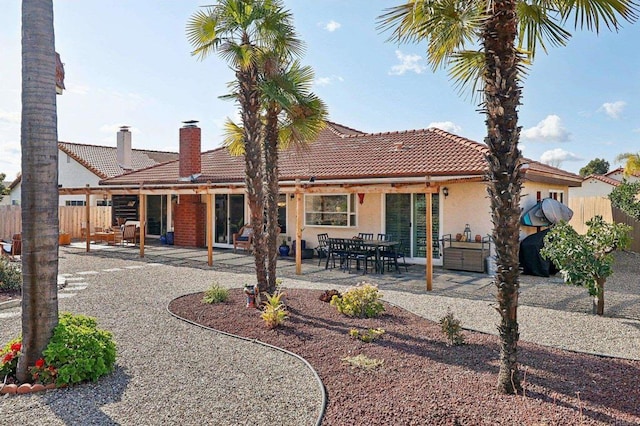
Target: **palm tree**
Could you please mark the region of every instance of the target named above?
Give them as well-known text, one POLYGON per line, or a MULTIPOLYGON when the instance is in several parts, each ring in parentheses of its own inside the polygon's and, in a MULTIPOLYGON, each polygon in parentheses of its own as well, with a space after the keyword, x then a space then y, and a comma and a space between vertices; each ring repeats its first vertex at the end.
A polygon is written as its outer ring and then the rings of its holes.
POLYGON ((453 0, 409 0, 403 4, 389 9, 379 18, 380 28, 393 30, 390 40, 401 42, 427 41, 427 58, 434 68, 450 67, 450 74, 460 87, 474 89, 481 84, 482 111, 485 115, 487 128, 488 164, 487 188, 491 204, 494 240, 496 244, 497 266, 495 281, 497 288, 498 311, 501 317, 499 328, 501 347, 498 392, 513 394, 522 389, 518 369, 517 344, 519 337, 517 314, 519 287, 519 223, 522 180, 522 157, 518 147, 520 128, 518 124, 518 108, 521 96, 521 85, 528 63, 534 59, 537 45, 546 51, 546 43, 558 46, 565 45, 571 35, 563 26, 573 17, 575 26, 599 31, 601 24, 616 30, 620 20, 635 21, 638 6, 631 0, 589 0, 582 2, 555 0, 544 2, 518 0, 461 2, 453 0))
MULTIPOLYGON (((289 66, 283 65, 276 73, 269 58, 262 62, 264 72, 261 86, 262 98, 262 118, 264 125, 263 151, 265 167, 267 227, 267 265, 268 283, 266 291, 271 294, 275 289, 277 257, 277 241, 279 180, 278 153, 280 149, 285 149, 293 145, 299 148, 304 148, 308 142, 314 140, 326 125, 327 109, 324 103, 310 91, 314 76, 311 67, 301 67, 298 61, 289 66), (272 66, 270 72, 265 71, 272 66)), ((225 137, 223 143, 232 155, 244 155, 243 131, 241 126, 228 119, 225 125, 225 137)), ((233 98, 233 94, 225 97, 233 98)))
POLYGON ((56 85, 56 57, 55 50, 52 0, 22 0, 22 110, 21 133, 22 157, 22 273, 23 277, 22 298, 22 355, 19 359, 17 371, 18 380, 24 382, 29 380, 28 366, 33 366, 47 346, 58 319, 57 279, 58 267, 58 193, 56 85))
POLYGON ((214 51, 230 63, 237 80, 237 89, 235 96, 241 112, 245 159, 246 188, 251 215, 250 222, 253 232, 254 255, 257 281, 259 290, 263 291, 266 287, 267 279, 265 263, 264 238, 264 196, 263 179, 264 170, 261 146, 262 124, 260 118, 259 66, 258 62, 261 52, 271 50, 279 28, 279 22, 273 17, 279 8, 278 2, 267 0, 221 0, 215 5, 196 12, 189 20, 187 26, 187 34, 189 41, 194 48, 192 55, 198 55, 201 60, 214 51))
POLYGON ((267 223, 268 282, 267 291, 271 293, 275 290, 277 251, 278 202, 279 186, 278 150, 292 145, 303 146, 309 141, 314 140, 325 125, 327 116, 327 109, 323 102, 310 91, 314 76, 311 67, 301 67, 298 61, 289 66, 285 65, 277 66, 278 60, 266 61, 264 84, 262 86, 265 109, 265 139, 263 145, 265 164, 265 178, 267 184, 266 199, 267 223))
POLYGON ((638 153, 625 153, 618 155, 615 159, 615 161, 621 163, 625 163, 624 168, 624 175, 628 177, 640 172, 640 152, 638 153))

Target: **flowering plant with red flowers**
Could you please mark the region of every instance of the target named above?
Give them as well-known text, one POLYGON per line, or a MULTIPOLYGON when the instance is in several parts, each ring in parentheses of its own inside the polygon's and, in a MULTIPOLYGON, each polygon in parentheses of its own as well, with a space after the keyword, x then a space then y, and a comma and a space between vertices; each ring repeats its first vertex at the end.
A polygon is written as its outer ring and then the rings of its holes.
POLYGON ((46 361, 42 358, 39 358, 36 362, 34 367, 30 367, 29 371, 33 379, 34 383, 40 383, 46 385, 46 384, 55 383, 57 374, 57 370, 54 366, 50 365, 46 365, 46 361))
POLYGON ((16 338, 5 345, 3 349, 0 352, 0 381, 4 381, 7 376, 11 378, 15 377, 17 367, 18 359, 21 354, 22 345, 21 338, 16 338))

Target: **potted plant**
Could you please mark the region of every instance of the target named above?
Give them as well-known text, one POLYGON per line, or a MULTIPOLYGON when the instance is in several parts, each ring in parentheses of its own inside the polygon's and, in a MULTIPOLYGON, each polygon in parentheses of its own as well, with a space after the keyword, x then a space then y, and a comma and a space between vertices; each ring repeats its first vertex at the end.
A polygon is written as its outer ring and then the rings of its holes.
POLYGON ((282 242, 279 248, 279 252, 281 256, 281 257, 285 257, 289 255, 290 249, 290 248, 287 244, 287 242, 285 238, 283 238, 282 242))

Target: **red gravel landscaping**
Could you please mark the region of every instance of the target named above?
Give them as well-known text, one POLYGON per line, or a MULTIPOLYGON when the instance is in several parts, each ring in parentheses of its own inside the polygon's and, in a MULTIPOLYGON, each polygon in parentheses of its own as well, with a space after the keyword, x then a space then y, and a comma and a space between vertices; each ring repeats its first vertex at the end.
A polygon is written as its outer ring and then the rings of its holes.
POLYGON ((640 424, 640 362, 607 358, 570 352, 523 342, 519 343, 519 360, 524 379, 525 395, 513 396, 500 395, 496 391, 499 350, 497 336, 464 331, 465 345, 449 347, 439 325, 388 304, 383 315, 374 319, 354 319, 342 315, 332 306, 319 300, 320 290, 286 289, 285 301, 290 315, 283 328, 268 330, 260 318, 260 311, 245 308, 245 296, 240 289, 232 289, 229 302, 210 305, 201 303, 202 294, 187 295, 171 302, 169 308, 175 314, 204 325, 233 334, 262 341, 294 352, 305 358, 317 371, 327 390, 328 402, 323 425, 634 425, 640 424), (385 362, 375 370, 366 370, 348 365, 342 358, 360 354, 385 362), (364 343, 347 335, 351 328, 365 329, 382 328, 386 332, 374 343, 364 343))

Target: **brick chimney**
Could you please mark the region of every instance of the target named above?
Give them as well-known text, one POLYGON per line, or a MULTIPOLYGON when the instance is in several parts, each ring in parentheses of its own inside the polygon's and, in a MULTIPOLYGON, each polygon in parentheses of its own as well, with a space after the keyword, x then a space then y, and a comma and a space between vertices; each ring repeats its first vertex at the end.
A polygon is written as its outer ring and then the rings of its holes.
POLYGON ((131 133, 128 126, 121 126, 117 134, 117 164, 121 167, 126 170, 132 170, 132 152, 131 133))
POLYGON ((184 126, 180 128, 179 137, 179 176, 184 178, 192 175, 201 173, 201 129, 195 125, 199 122, 192 120, 183 122, 184 126))

